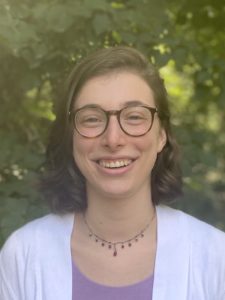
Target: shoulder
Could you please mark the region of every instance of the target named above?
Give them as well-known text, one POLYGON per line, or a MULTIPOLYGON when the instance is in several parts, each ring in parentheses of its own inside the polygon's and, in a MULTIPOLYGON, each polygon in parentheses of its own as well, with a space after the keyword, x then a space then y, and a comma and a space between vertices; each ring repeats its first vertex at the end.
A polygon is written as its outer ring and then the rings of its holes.
POLYGON ((71 233, 73 221, 73 217, 69 214, 60 216, 60 215, 50 214, 43 217, 34 220, 26 224, 12 233, 6 241, 1 250, 0 255, 0 259, 3 260, 14 256, 25 255, 33 249, 37 250, 38 249, 42 249, 39 245, 47 245, 50 241, 52 242, 64 238, 71 233))
POLYGON ((170 231, 170 236, 174 235, 177 239, 179 238, 186 241, 190 248, 192 258, 196 258, 196 263, 203 260, 203 264, 208 263, 208 265, 214 265, 222 267, 225 274, 225 233, 211 225, 196 218, 190 215, 179 210, 174 209, 166 206, 161 206, 157 208, 159 217, 163 225, 163 227, 167 227, 165 230, 170 231))
POLYGON ((157 208, 157 212, 158 216, 160 219, 164 219, 163 222, 168 224, 169 223, 175 226, 179 226, 180 230, 185 232, 186 230, 190 233, 189 237, 193 242, 197 242, 202 239, 204 240, 210 238, 214 239, 215 243, 217 239, 220 243, 225 243, 225 234, 222 230, 218 229, 213 226, 190 215, 182 211, 166 206, 158 206, 157 208))
POLYGON ((37 286, 41 286, 47 293, 51 292, 52 296, 56 294, 61 299, 60 293, 67 292, 62 286, 67 287, 68 275, 71 267, 70 256, 70 238, 73 225, 73 215, 71 214, 61 216, 51 214, 35 220, 28 223, 11 234, 5 243, 0 253, 0 294, 6 295, 4 299, 34 299, 36 296, 35 292, 37 286), (53 278, 58 278, 55 280, 50 280, 53 278), (60 290, 56 289, 61 286, 60 290))
POLYGON ((179 269, 181 275, 186 265, 186 268, 189 279, 189 284, 190 292, 201 295, 200 299, 206 299, 204 295, 211 295, 208 299, 224 299, 225 289, 224 291, 225 273, 225 233, 218 229, 196 218, 181 211, 164 206, 157 207, 158 227, 158 241, 160 245, 159 249, 165 258, 164 263, 172 268, 179 269), (168 252, 170 256, 169 262, 167 262, 168 252))

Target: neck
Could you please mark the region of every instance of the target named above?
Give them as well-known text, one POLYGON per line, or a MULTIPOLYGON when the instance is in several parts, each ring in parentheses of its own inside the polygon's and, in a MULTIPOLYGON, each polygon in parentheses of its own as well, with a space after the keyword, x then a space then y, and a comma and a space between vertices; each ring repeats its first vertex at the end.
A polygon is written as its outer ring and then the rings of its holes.
POLYGON ((151 221, 155 213, 155 209, 152 203, 151 198, 150 188, 147 188, 136 194, 125 197, 106 197, 106 195, 100 195, 88 187, 87 193, 88 199, 88 208, 85 215, 89 225, 96 234, 107 240, 111 241, 126 240, 143 230, 151 221))

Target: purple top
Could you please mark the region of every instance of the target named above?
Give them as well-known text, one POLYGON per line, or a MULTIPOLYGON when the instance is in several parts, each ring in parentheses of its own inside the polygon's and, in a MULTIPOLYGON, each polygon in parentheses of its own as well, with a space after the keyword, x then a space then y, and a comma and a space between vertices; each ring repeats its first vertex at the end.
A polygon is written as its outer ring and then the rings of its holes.
POLYGON ((79 270, 73 262, 72 265, 72 300, 90 300, 88 299, 97 300, 126 300, 124 299, 135 300, 139 299, 146 300, 152 300, 153 283, 153 279, 154 279, 153 275, 142 281, 138 283, 130 285, 119 287, 113 287, 99 284, 94 282, 83 275, 79 270))

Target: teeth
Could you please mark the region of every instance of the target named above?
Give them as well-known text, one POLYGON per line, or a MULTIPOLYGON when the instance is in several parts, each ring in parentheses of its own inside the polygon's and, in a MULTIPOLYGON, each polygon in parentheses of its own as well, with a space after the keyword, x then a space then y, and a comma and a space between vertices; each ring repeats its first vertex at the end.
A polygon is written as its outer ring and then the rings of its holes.
POLYGON ((128 159, 126 160, 110 161, 111 162, 107 161, 99 161, 99 163, 102 167, 107 168, 118 168, 126 166, 130 164, 132 160, 128 160, 128 159))

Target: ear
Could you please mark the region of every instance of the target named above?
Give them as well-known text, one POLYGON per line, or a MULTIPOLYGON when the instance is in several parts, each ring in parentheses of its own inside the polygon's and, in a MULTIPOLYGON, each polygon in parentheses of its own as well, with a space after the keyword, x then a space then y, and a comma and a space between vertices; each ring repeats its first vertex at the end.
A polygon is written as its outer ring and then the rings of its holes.
POLYGON ((163 149, 167 141, 167 135, 164 128, 161 127, 159 130, 158 142, 157 153, 160 153, 163 149))

